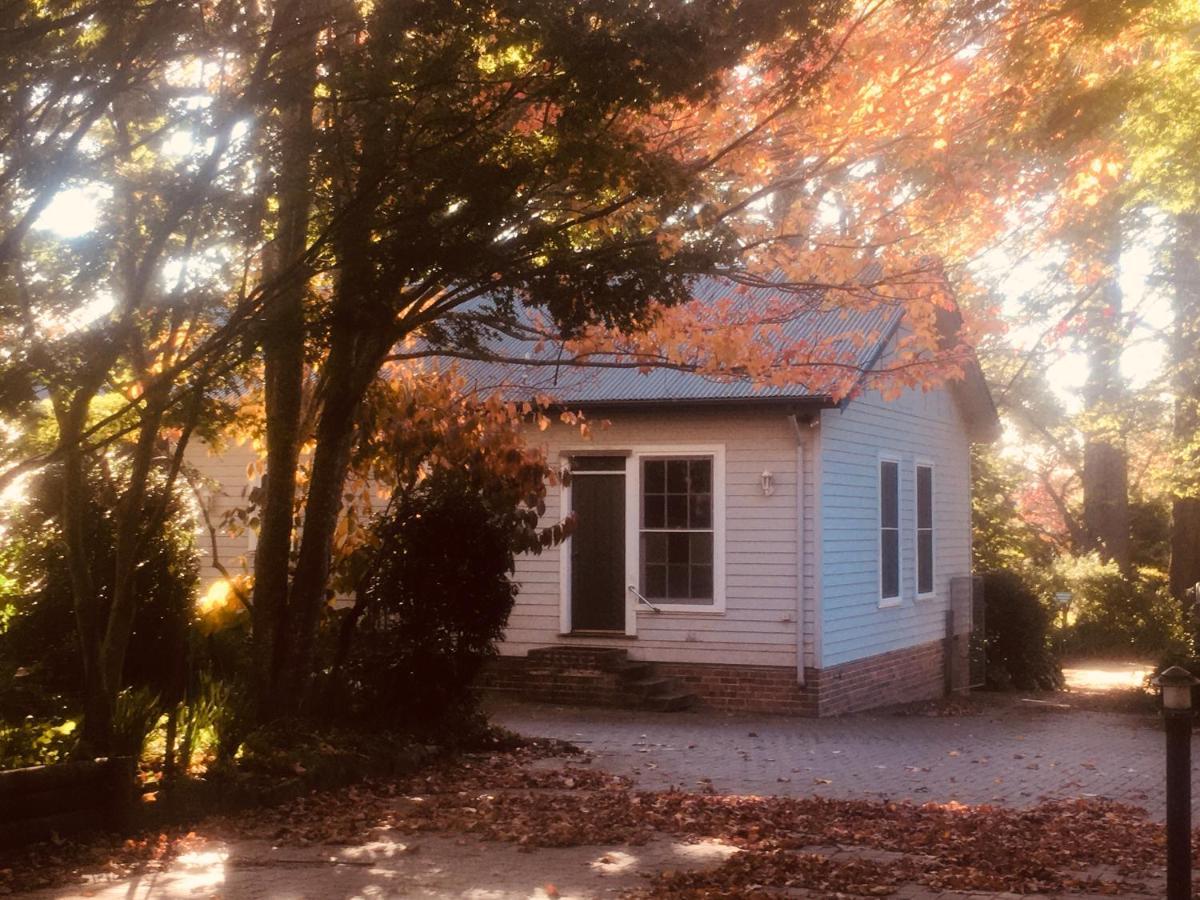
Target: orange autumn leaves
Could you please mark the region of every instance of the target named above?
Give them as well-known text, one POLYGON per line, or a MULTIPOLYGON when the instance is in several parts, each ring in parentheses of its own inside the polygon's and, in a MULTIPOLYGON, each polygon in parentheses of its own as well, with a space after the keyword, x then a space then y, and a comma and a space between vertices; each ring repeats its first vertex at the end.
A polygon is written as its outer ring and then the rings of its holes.
MULTIPOLYGON (((664 111, 655 122, 676 153, 702 161, 724 201, 667 220, 652 237, 668 257, 687 245, 689 233, 721 223, 735 230, 741 250, 731 272, 774 273, 785 316, 801 314, 815 293, 851 313, 886 307, 905 310, 905 328, 886 369, 870 376, 871 385, 890 394, 907 387, 929 388, 960 374, 971 344, 999 325, 976 265, 997 247, 1016 257, 1050 246, 1120 188, 1125 168, 1120 151, 1099 133, 1072 140, 1047 111, 1062 98, 1120 77, 1140 60, 1142 24, 1136 16, 1101 33, 1086 19, 1049 0, 1029 0, 967 11, 958 3, 858 2, 831 35, 824 57, 809 61, 808 91, 784 96, 778 85, 788 81, 766 50, 731 74, 720 97, 709 107, 664 111), (952 342, 936 325, 939 311, 958 304, 967 314, 966 329, 952 342)), ((566 346, 581 360, 600 353, 638 366, 668 365, 719 378, 744 378, 767 385, 798 384, 839 397, 864 386, 849 349, 870 337, 855 329, 814 341, 779 339, 776 308, 753 324, 735 304, 705 303, 655 311, 650 329, 635 334, 594 328, 566 346)), ((1084 284, 1105 276, 1103 266, 1071 266, 1072 276, 1084 284)))

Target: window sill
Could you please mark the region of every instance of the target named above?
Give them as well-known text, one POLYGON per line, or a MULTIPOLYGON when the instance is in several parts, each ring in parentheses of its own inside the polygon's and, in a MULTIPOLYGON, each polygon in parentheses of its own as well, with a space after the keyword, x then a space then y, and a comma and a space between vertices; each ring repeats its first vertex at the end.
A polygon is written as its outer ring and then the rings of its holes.
POLYGON ((637 611, 639 616, 644 616, 652 618, 656 616, 677 616, 682 615, 693 616, 716 617, 724 616, 726 612, 724 608, 715 608, 711 606, 670 606, 660 605, 657 610, 641 607, 637 611))
POLYGON ((886 598, 881 599, 878 603, 878 607, 881 609, 898 607, 902 605, 903 601, 902 597, 896 596, 898 597, 886 598))
POLYGON ((935 600, 938 595, 936 591, 932 592, 916 594, 916 600, 920 601, 924 601, 935 600))
POLYGON ((559 638, 572 638, 588 640, 601 639, 636 639, 636 635, 629 635, 625 631, 607 630, 575 630, 577 631, 559 632, 559 638))

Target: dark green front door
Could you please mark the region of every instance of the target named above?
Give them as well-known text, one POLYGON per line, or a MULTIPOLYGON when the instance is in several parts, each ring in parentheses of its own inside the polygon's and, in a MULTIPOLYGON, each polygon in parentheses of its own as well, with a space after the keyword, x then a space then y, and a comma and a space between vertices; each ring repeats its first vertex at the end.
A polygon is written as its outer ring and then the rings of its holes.
POLYGON ((623 457, 577 457, 572 463, 571 489, 572 509, 576 517, 575 531, 570 539, 571 576, 570 581, 571 623, 573 631, 625 631, 625 478, 623 457))

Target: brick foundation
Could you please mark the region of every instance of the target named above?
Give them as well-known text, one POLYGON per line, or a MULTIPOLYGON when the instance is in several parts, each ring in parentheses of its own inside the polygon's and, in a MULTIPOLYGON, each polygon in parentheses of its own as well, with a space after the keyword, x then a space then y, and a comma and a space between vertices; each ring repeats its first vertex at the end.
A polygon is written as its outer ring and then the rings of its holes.
MULTIPOLYGON (((822 669, 806 669, 806 685, 797 684, 794 669, 788 667, 654 662, 652 667, 657 674, 673 680, 697 700, 700 707, 718 711, 799 716, 830 716, 941 697, 955 686, 954 670, 946 669, 947 649, 955 659, 954 669, 962 665, 956 658, 963 652, 959 645, 948 648, 946 641, 936 641, 822 669)), ((543 650, 541 660, 535 663, 524 657, 500 657, 492 661, 479 681, 483 689, 526 699, 570 705, 627 706, 628 692, 619 680, 565 667, 547 670, 545 661, 554 651, 543 650)))
POLYGON ((817 674, 820 716, 836 715, 896 704, 939 698, 946 693, 945 648, 943 640, 894 651, 820 670, 817 674))
POLYGON ((620 684, 616 677, 596 677, 596 673, 557 671, 550 673, 533 665, 524 657, 501 657, 490 660, 477 682, 478 686, 488 691, 523 700, 572 706, 619 706, 621 697, 620 684))
POLYGON ((687 690, 697 697, 702 707, 727 712, 740 712, 806 716, 818 716, 817 694, 813 689, 812 679, 817 670, 806 670, 809 682, 805 687, 798 684, 795 669, 790 667, 673 663, 656 663, 656 668, 664 674, 674 678, 687 690))

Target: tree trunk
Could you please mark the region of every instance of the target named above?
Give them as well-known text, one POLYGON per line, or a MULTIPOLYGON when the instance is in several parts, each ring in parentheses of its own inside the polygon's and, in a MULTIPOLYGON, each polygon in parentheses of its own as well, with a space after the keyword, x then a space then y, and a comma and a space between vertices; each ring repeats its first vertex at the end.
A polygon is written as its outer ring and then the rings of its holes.
POLYGON ((304 529, 289 598, 290 644, 283 685, 287 710, 297 713, 308 695, 309 681, 314 669, 316 638, 322 608, 326 601, 334 538, 355 436, 358 413, 367 390, 392 343, 385 327, 374 332, 343 335, 340 340, 335 332, 327 368, 327 378, 316 435, 316 446, 304 516, 304 529))
POLYGON ((255 580, 251 610, 256 698, 262 718, 270 718, 285 699, 280 692, 281 675, 285 665, 288 636, 288 589, 298 461, 302 438, 300 426, 303 400, 305 328, 304 305, 308 276, 298 265, 307 245, 311 202, 310 184, 316 56, 314 23, 310 19, 310 2, 295 4, 295 19, 281 27, 285 49, 283 68, 288 74, 281 83, 279 132, 283 146, 275 192, 279 199, 278 235, 267 249, 263 274, 264 284, 279 280, 265 311, 262 341, 264 351, 267 472, 254 565, 255 580))
POLYGON ((67 448, 63 460, 61 522, 83 672, 84 688, 84 713, 79 752, 91 756, 107 754, 111 744, 113 707, 110 693, 105 683, 101 649, 103 632, 101 607, 90 563, 86 537, 85 518, 88 514, 89 496, 81 436, 86 426, 88 411, 95 392, 90 386, 82 386, 68 398, 53 397, 61 445, 67 448))
POLYGON ((105 687, 113 698, 123 685, 123 670, 137 606, 135 591, 135 578, 143 545, 145 502, 148 484, 158 443, 162 409, 158 398, 150 396, 139 429, 139 438, 134 450, 129 484, 118 505, 116 513, 116 531, 113 588, 101 650, 105 687))
MULTIPOLYGON (((328 355, 324 363, 313 459, 303 515, 303 531, 287 601, 286 631, 279 634, 282 651, 273 658, 279 678, 279 709, 294 715, 306 706, 314 666, 321 613, 326 603, 335 533, 342 506, 342 495, 354 444, 359 411, 365 396, 395 338, 395 315, 388 298, 395 289, 393 283, 381 288, 373 261, 372 211, 380 172, 387 168, 378 143, 368 139, 362 147, 357 166, 349 166, 344 183, 337 185, 348 200, 347 215, 331 237, 339 265, 329 325, 328 355)), ((374 121, 362 122, 358 134, 375 135, 374 121)), ((325 65, 338 66, 335 44, 325 65)), ((348 33, 342 40, 354 40, 348 33)))
POLYGON ((1122 243, 1119 217, 1114 216, 1106 228, 1105 253, 1110 272, 1096 302, 1089 305, 1086 315, 1089 369, 1084 395, 1086 422, 1083 470, 1083 518, 1091 549, 1098 550, 1104 560, 1116 562, 1125 573, 1131 569, 1130 517, 1128 493, 1128 460, 1123 429, 1120 403, 1124 390, 1119 367, 1123 344, 1121 288, 1117 279, 1122 243))
POLYGON ((1172 594, 1181 602, 1190 604, 1184 593, 1200 581, 1200 443, 1200 296, 1200 214, 1189 213, 1176 216, 1171 263, 1173 286, 1173 325, 1170 347, 1174 386, 1174 435, 1177 451, 1175 493, 1172 504, 1170 586, 1172 594))

